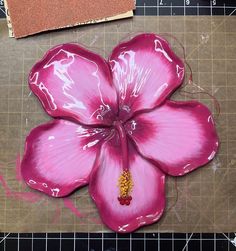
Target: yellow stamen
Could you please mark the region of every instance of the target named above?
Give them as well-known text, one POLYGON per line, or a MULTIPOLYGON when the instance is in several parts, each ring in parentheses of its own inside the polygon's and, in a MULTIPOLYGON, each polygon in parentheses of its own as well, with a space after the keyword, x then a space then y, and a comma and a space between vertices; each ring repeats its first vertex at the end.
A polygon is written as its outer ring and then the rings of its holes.
POLYGON ((131 174, 128 170, 124 170, 120 176, 118 180, 118 185, 120 192, 120 197, 124 197, 122 198, 129 196, 132 190, 133 184, 133 183, 132 179, 131 174))

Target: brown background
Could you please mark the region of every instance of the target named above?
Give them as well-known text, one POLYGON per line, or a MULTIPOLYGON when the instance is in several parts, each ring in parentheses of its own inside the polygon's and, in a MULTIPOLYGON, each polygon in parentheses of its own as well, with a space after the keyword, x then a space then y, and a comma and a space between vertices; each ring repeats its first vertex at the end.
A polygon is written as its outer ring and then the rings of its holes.
MULTIPOLYGON (((121 40, 138 32, 151 32, 172 34, 182 42, 187 52, 187 59, 193 70, 194 83, 185 89, 189 91, 199 91, 203 88, 219 100, 221 107, 221 115, 216 121, 221 143, 221 148, 216 158, 209 164, 184 177, 178 178, 168 178, 166 187, 167 211, 159 222, 151 226, 143 228, 139 231, 215 232, 227 232, 235 231, 236 221, 236 198, 235 194, 236 182, 236 42, 236 17, 136 17, 132 19, 74 28, 66 30, 47 33, 19 40, 9 39, 5 21, 1 21, 0 26, 0 146, 0 173, 6 179, 7 183, 13 191, 31 191, 16 180, 14 163, 17 153, 22 152, 25 137, 31 128, 49 119, 34 96, 30 92, 27 85, 27 76, 32 66, 51 46, 61 43, 74 41, 84 44, 89 48, 107 57, 113 47, 121 40), (176 198, 175 180, 177 180, 178 194, 176 198)), ((65 231, 108 231, 105 226, 90 219, 99 218, 96 208, 90 198, 86 188, 77 191, 71 196, 79 210, 83 213, 87 213, 86 217, 78 218, 65 208, 61 199, 54 199, 44 196, 35 204, 29 203, 6 196, 4 189, 0 187, 0 232, 65 231), (63 212, 55 223, 54 218, 57 207, 63 212)), ((211 99, 206 95, 193 95, 214 110, 211 99)), ((174 39, 167 37, 176 52, 181 56, 181 50, 174 39)), ((172 98, 179 99, 187 99, 184 95, 178 92, 172 98)))

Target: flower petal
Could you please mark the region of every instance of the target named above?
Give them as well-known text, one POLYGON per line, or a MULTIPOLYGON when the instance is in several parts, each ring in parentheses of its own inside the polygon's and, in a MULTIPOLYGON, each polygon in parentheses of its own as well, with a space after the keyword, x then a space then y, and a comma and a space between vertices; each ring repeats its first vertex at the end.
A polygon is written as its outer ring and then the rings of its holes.
POLYGON ((167 101, 165 104, 151 112, 140 114, 126 124, 126 129, 136 144, 140 153, 144 156, 158 163, 164 172, 174 176, 183 175, 207 163, 213 158, 217 151, 219 145, 218 138, 211 113, 207 107, 200 103, 195 101, 183 102, 167 101))
POLYGON ((108 129, 89 128, 64 120, 55 120, 51 122, 37 127, 32 130, 26 140, 24 157, 21 164, 22 175, 27 184, 31 187, 52 196, 59 197, 64 196, 72 192, 76 188, 84 185, 88 183, 89 176, 93 166, 97 150, 100 146, 102 139, 107 136, 109 132, 108 129))
POLYGON ((154 34, 141 34, 126 42, 119 44, 113 51, 109 59, 113 75, 113 80, 116 88, 119 94, 119 102, 120 112, 124 118, 131 117, 133 113, 139 110, 152 108, 158 105, 183 82, 184 74, 184 64, 174 53, 171 49, 167 41, 160 37, 154 34))
POLYGON ((68 117, 73 118, 82 123, 87 124, 111 124, 115 112, 116 114, 116 92, 112 85, 112 79, 109 67, 106 61, 98 55, 83 48, 76 44, 63 44, 55 47, 48 51, 41 61, 34 65, 29 76, 29 84, 31 89, 38 97, 46 111, 50 115, 54 117, 68 117))
POLYGON ((89 186, 89 191, 99 210, 102 220, 108 227, 117 232, 130 232, 142 226, 156 222, 162 215, 165 205, 165 194, 164 190, 165 182, 165 176, 162 171, 157 168, 149 162, 144 159, 133 149, 129 145, 130 157, 130 162, 129 171, 130 171, 133 183, 133 188, 131 192, 132 199, 129 205, 121 205, 118 199, 119 193, 118 180, 122 172, 122 156, 120 156, 120 148, 112 142, 105 142, 101 149, 100 155, 97 159, 91 175, 89 186))

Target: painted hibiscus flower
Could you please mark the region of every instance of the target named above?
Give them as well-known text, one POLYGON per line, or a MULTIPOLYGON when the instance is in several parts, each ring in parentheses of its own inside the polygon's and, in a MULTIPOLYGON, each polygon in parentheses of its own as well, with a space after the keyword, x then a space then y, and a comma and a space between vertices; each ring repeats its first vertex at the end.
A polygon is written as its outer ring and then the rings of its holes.
POLYGON ((195 101, 182 102, 172 101, 168 99, 171 93, 180 86, 184 78, 184 64, 173 52, 167 42, 161 37, 154 34, 141 34, 126 42, 119 44, 113 51, 107 61, 96 54, 76 44, 70 43, 57 46, 48 51, 41 61, 33 67, 29 76, 29 84, 31 89, 41 102, 46 112, 55 119, 47 124, 41 125, 32 130, 26 140, 24 157, 21 164, 23 177, 29 186, 51 196, 58 197, 66 196, 79 187, 89 184, 89 191, 98 208, 103 222, 114 231, 121 232, 130 232, 141 226, 155 222, 161 217, 165 206, 165 194, 164 190, 166 174, 176 176, 183 175, 209 162, 214 156, 218 148, 218 140, 211 113, 203 104, 195 101))

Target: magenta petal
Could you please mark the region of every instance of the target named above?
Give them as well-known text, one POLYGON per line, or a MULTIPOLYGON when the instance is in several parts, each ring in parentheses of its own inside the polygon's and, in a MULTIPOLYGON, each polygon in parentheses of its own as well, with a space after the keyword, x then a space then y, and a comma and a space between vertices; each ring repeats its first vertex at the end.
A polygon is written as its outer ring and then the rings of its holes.
POLYGON ((182 102, 167 101, 165 104, 151 112, 140 114, 126 124, 126 128, 131 137, 135 142, 139 150, 142 155, 153 160, 158 163, 164 172, 174 176, 183 175, 209 162, 215 155, 218 149, 219 143, 211 112, 202 104, 196 101, 182 102))
POLYGON ((79 187, 88 183, 89 176, 93 166, 96 156, 96 152, 100 147, 101 140, 109 134, 108 129, 93 128, 89 128, 64 120, 55 120, 51 122, 37 127, 32 130, 26 140, 24 157, 21 164, 22 175, 27 184, 31 187, 52 196, 59 197, 67 195, 72 192, 75 188, 79 187))
POLYGON ((129 232, 133 231, 141 226, 153 223, 160 219, 165 207, 165 194, 164 190, 165 182, 165 176, 162 171, 157 168, 149 162, 144 159, 137 153, 129 147, 131 157, 130 160, 129 170, 132 176, 133 184, 133 189, 131 193, 132 199, 129 205, 121 205, 118 199, 119 194, 118 179, 122 171, 121 165, 122 163, 122 158, 119 146, 114 146, 110 141, 103 144, 101 149, 100 156, 97 158, 95 166, 92 172, 89 187, 89 191, 99 210, 102 220, 108 227, 117 232, 129 232))
POLYGON ((119 98, 120 114, 126 118, 131 116, 135 112, 139 110, 148 109, 152 108, 158 105, 183 82, 184 74, 184 64, 174 53, 171 49, 167 41, 160 37, 154 34, 142 34, 135 37, 130 41, 119 44, 113 51, 109 59, 112 71, 114 84, 119 94, 119 98))
POLYGON ((47 52, 41 61, 34 65, 29 76, 29 85, 33 92, 37 95, 46 111, 50 115, 54 117, 68 117, 73 118, 82 123, 87 124, 111 124, 115 113, 117 112, 116 101, 116 92, 112 85, 112 79, 109 67, 106 61, 98 55, 83 48, 75 44, 62 44, 51 49, 47 52))

